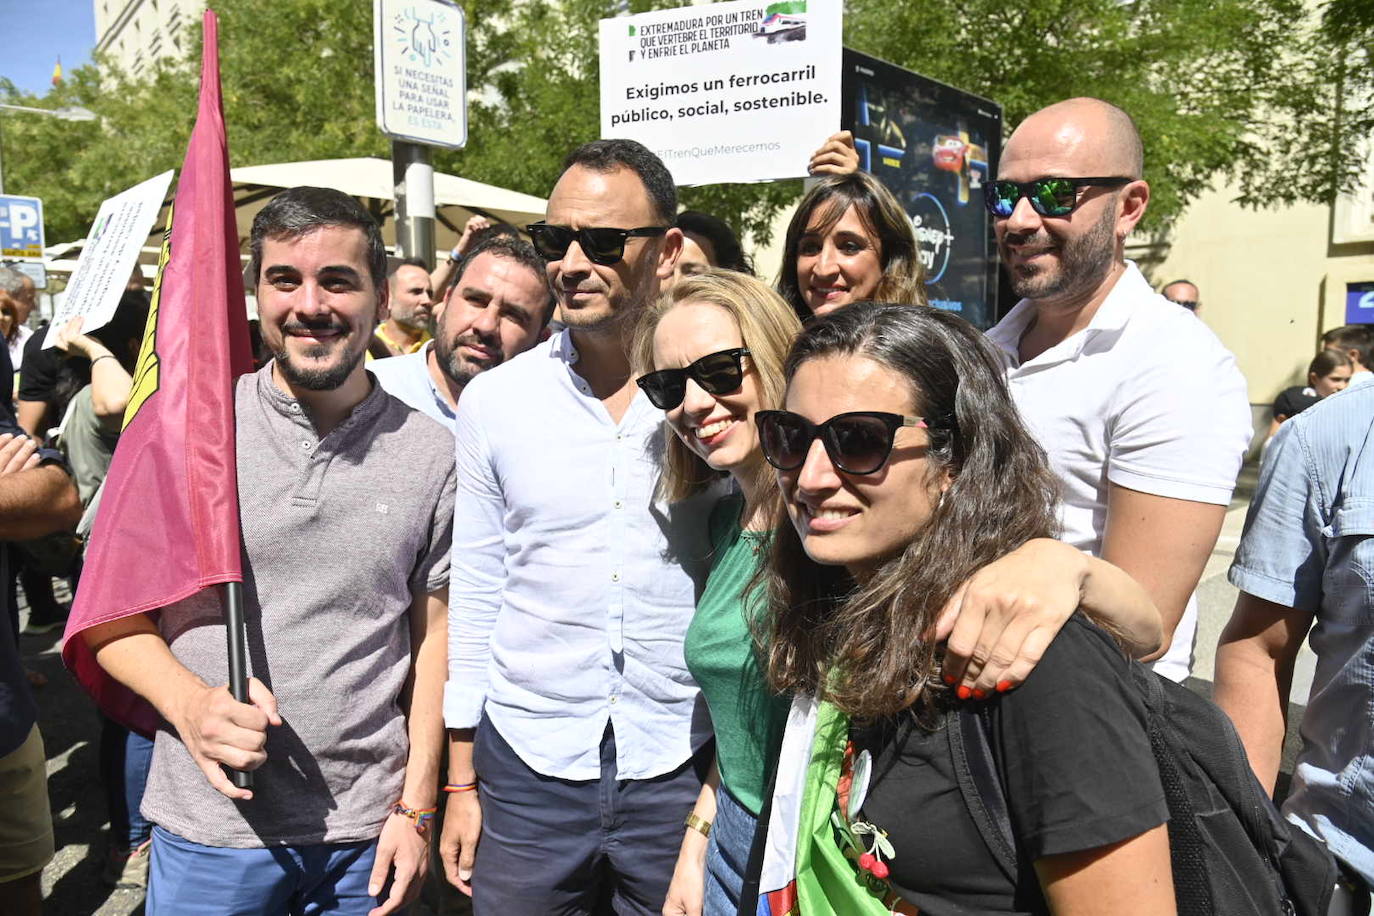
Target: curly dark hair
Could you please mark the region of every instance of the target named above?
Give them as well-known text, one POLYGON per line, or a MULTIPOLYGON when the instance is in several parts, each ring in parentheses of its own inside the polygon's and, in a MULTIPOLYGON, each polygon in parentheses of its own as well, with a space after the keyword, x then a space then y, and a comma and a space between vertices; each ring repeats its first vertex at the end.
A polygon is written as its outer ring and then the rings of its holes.
POLYGON ((794 528, 785 524, 773 540, 764 578, 769 609, 756 636, 774 690, 821 695, 852 717, 881 718, 911 707, 922 718, 942 688, 938 678, 939 649, 922 638, 960 585, 978 570, 1031 539, 1055 534, 1058 487, 1044 453, 1020 418, 1004 383, 1001 362, 976 328, 955 315, 926 306, 859 302, 810 322, 791 349, 784 369, 789 385, 801 364, 825 356, 854 355, 875 361, 906 379, 913 393, 912 411, 928 421, 930 474, 950 476, 951 482, 925 525, 900 554, 883 563, 870 581, 858 585, 843 568, 819 564, 808 557, 794 528))

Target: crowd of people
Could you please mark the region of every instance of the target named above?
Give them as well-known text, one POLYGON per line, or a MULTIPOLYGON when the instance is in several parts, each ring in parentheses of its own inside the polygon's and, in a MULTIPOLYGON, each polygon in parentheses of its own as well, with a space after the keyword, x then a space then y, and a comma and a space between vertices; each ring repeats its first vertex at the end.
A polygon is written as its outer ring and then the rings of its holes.
MULTIPOLYGON (((1199 584, 1253 436, 1245 383, 1231 354, 1196 315, 1200 293, 1185 280, 1156 293, 1123 249, 1151 199, 1140 138, 1127 112, 1096 99, 1070 99, 1031 114, 1011 134, 985 198, 1016 305, 987 333, 929 304, 915 236, 899 200, 859 165, 846 132, 828 138, 809 163, 815 179, 788 225, 777 283, 760 280, 731 227, 710 214, 683 210, 664 163, 633 140, 596 140, 570 152, 540 221, 519 229, 473 218, 444 264, 388 260, 377 224, 345 193, 303 186, 280 193, 255 216, 250 243, 261 365, 234 385, 250 702, 229 694, 225 628, 215 592, 69 634, 159 714, 154 736, 105 720, 101 766, 111 802, 110 880, 146 885, 148 914, 394 913, 416 899, 436 845, 445 881, 471 896, 477 914, 1190 913, 1149 707, 1134 686, 1141 676, 1183 681, 1192 669, 1199 584), (797 862, 831 876, 758 903, 792 776, 841 774, 810 800, 823 825, 797 862), (985 737, 1009 823, 1010 867, 982 832, 950 726, 972 711, 985 737), (238 786, 226 770, 252 771, 252 788, 238 786)), ((1242 594, 1217 656, 1217 694, 1265 791, 1274 791, 1296 649, 1310 630, 1319 665, 1286 815, 1336 857, 1330 913, 1367 913, 1374 876, 1374 589, 1374 511, 1370 332, 1352 326, 1330 332, 1307 377, 1313 394, 1285 392, 1232 578, 1242 594)), ((148 298, 132 289, 106 329, 61 328, 55 350, 24 346, 17 418, 0 411, 0 563, 51 578, 30 543, 90 524, 118 437, 148 298)), ((11 640, 0 640, 0 798, 0 877, 15 913, 39 913, 38 873, 53 851, 33 697, 11 640)), ((23 286, 0 268, 0 297, 23 286)))

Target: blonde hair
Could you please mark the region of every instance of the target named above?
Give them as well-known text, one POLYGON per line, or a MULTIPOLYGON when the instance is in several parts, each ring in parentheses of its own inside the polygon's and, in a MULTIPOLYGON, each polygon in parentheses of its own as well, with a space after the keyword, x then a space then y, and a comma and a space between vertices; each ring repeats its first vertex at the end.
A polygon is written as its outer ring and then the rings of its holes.
MULTIPOLYGON (((633 373, 637 377, 655 370, 653 351, 654 334, 662 318, 676 306, 689 302, 716 306, 731 315, 739 329, 744 346, 750 351, 745 363, 746 371, 755 373, 761 397, 761 408, 780 406, 785 388, 783 366, 789 350, 802 325, 790 306, 764 282, 744 274, 715 268, 677 281, 671 289, 643 311, 631 348, 633 373)), ((712 468, 675 435, 667 437, 659 495, 670 502, 684 499, 707 487, 721 473, 712 468)), ((753 456, 757 466, 751 470, 766 482, 774 479, 760 452, 753 456)))

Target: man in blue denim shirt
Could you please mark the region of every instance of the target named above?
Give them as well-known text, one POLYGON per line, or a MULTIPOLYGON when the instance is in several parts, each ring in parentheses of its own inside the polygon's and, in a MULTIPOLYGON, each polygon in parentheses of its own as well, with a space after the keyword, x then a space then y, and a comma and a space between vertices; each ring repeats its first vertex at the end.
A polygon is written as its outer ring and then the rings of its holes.
POLYGON ((1335 394, 1284 424, 1271 444, 1229 579, 1242 592, 1217 650, 1215 700, 1234 720, 1259 780, 1272 792, 1279 768, 1294 661, 1307 632, 1317 661, 1310 699, 1300 728, 1303 744, 1283 813, 1326 843, 1348 873, 1343 912, 1368 913, 1370 885, 1374 885, 1374 385, 1335 394))

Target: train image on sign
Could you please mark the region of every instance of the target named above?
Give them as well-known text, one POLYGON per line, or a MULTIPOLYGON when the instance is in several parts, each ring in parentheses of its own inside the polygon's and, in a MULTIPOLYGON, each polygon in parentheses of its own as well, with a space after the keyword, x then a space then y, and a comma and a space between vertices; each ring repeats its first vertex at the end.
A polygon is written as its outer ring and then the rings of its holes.
POLYGON ((765 38, 770 44, 785 41, 793 41, 804 40, 806 35, 806 16, 790 14, 774 13, 765 18, 760 24, 759 30, 752 34, 757 38, 765 38))

